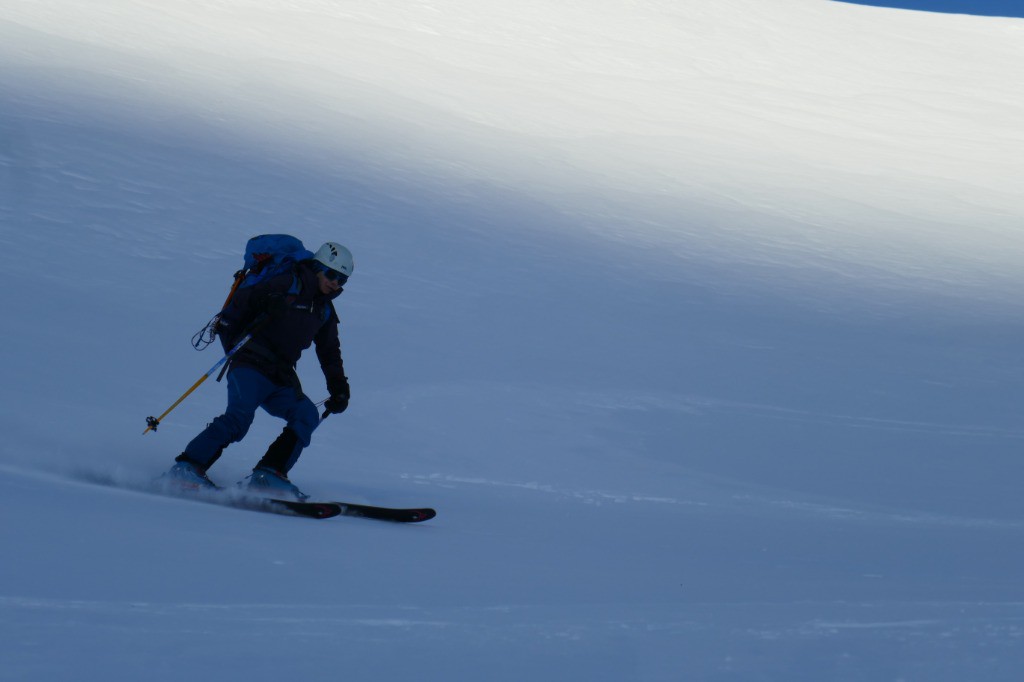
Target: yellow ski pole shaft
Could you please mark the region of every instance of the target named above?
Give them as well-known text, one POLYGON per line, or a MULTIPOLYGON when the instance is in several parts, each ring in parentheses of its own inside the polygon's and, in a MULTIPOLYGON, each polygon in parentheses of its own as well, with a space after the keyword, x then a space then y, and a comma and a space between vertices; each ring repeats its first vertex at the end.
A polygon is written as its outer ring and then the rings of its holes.
POLYGON ((238 343, 205 374, 194 384, 163 413, 158 417, 147 417, 147 427, 143 434, 144 435, 151 430, 155 431, 159 425, 161 420, 165 417, 183 401, 197 388, 226 362, 243 346, 252 338, 252 331, 238 343))
POLYGON ((143 434, 144 435, 151 430, 155 431, 161 420, 165 417, 182 402, 211 375, 208 373, 204 375, 194 384, 165 411, 159 417, 155 418, 151 417, 147 418, 147 427, 143 434))

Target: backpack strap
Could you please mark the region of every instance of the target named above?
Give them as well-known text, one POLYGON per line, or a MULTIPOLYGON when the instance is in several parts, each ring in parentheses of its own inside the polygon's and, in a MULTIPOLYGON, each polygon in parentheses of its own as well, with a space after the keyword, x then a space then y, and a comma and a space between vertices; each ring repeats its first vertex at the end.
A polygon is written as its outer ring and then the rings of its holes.
MULTIPOLYGON (((298 274, 297 267, 292 270, 293 279, 292 283, 287 292, 287 297, 297 298, 301 293, 303 288, 301 280, 298 274)), ((321 325, 327 322, 330 317, 331 309, 330 302, 320 306, 321 325)), ((307 310, 311 313, 315 312, 316 306, 312 303, 308 306, 294 306, 297 308, 307 310)))
POLYGON ((302 290, 302 284, 298 274, 294 267, 292 270, 292 283, 288 290, 286 295, 292 297, 298 297, 302 290))

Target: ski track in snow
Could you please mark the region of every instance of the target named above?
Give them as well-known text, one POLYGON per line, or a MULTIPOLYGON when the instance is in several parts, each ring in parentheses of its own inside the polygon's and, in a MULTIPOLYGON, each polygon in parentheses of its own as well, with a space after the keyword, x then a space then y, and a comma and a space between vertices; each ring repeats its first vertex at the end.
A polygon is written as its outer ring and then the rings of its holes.
POLYGON ((884 525, 896 524, 970 529, 1017 530, 1024 529, 1024 521, 957 517, 945 515, 909 512, 860 509, 813 502, 750 494, 727 494, 720 498, 701 500, 599 490, 581 490, 534 482, 510 482, 446 474, 434 473, 430 474, 404 474, 400 477, 420 485, 454 489, 462 487, 481 487, 525 490, 572 500, 594 506, 640 504, 691 507, 710 512, 740 512, 758 516, 768 511, 774 511, 843 522, 857 522, 884 525))
MULTIPOLYGON (((401 630, 464 628, 466 634, 488 622, 505 629, 511 622, 520 627, 533 627, 544 636, 558 636, 566 630, 592 634, 660 631, 675 635, 717 627, 706 619, 707 610, 757 610, 774 606, 766 603, 694 603, 663 607, 663 614, 634 619, 627 614, 633 607, 611 603, 588 605, 585 610, 604 614, 604 618, 592 619, 591 614, 575 623, 552 623, 544 605, 521 605, 455 608, 397 607, 374 604, 347 603, 343 605, 259 603, 183 603, 109 602, 0 596, 0 606, 25 612, 57 612, 110 615, 154 616, 167 620, 202 620, 206 627, 194 630, 195 634, 222 632, 234 622, 264 623, 268 628, 278 624, 292 636, 336 636, 328 629, 368 627, 401 630), (674 618, 665 614, 691 612, 692 617, 674 618), (382 608, 390 613, 382 617, 382 608)), ((890 603, 802 602, 785 607, 796 612, 823 612, 848 613, 848 617, 831 620, 823 618, 800 619, 775 629, 751 630, 749 634, 766 639, 790 636, 826 636, 847 629, 944 631, 950 636, 960 629, 986 629, 993 637, 1024 638, 1024 603, 944 603, 940 602, 890 603), (965 621, 936 616, 913 619, 898 618, 877 620, 865 615, 903 611, 979 614, 965 621)))
MULTIPOLYGON (((306 679, 325 680, 338 677, 309 663, 332 651, 336 665, 349 665, 348 676, 372 675, 392 679, 438 674, 455 664, 435 647, 456 637, 466 650, 488 658, 464 657, 458 669, 492 679, 511 680, 528 671, 546 678, 556 649, 570 662, 566 673, 596 657, 607 667, 590 679, 636 679, 671 680, 684 667, 711 678, 728 674, 744 679, 793 679, 790 657, 804 651, 803 664, 831 668, 835 679, 890 679, 951 679, 974 670, 1002 676, 1006 665, 1023 662, 1019 647, 1024 635, 1024 604, 934 603, 747 603, 628 606, 609 604, 577 606, 571 613, 545 606, 428 609, 377 605, 177 604, 104 602, 0 597, 0 634, 22 646, 7 662, 18 667, 48 643, 85 656, 92 648, 106 651, 115 640, 123 662, 149 661, 151 680, 180 680, 182 651, 167 651, 161 640, 172 637, 198 640, 187 652, 203 663, 205 674, 222 676, 237 668, 237 657, 261 660, 259 653, 245 650, 266 637, 295 660, 289 665, 306 679), (370 668, 353 653, 357 650, 381 656, 370 668), (887 657, 893 649, 913 658, 913 663, 896 663, 887 657), (398 639, 405 657, 388 656, 398 639), (808 656, 808 646, 819 652, 808 656)), ((272 679, 281 674, 272 663, 262 671, 252 671, 245 679, 272 679)), ((77 669, 94 671, 107 666, 88 663, 77 669)), ((27 669, 54 670, 52 666, 35 662, 27 669)))
MULTIPOLYGON (((604 490, 585 490, 532 481, 520 482, 496 480, 439 473, 422 474, 404 473, 397 477, 414 485, 446 489, 485 488, 527 491, 595 506, 612 505, 644 505, 692 508, 695 513, 739 513, 760 516, 769 511, 840 522, 911 526, 988 529, 1010 531, 1024 529, 1024 521, 962 517, 906 511, 855 508, 780 496, 778 490, 773 496, 768 490, 757 494, 722 491, 718 496, 696 499, 604 490)), ((48 480, 82 483, 152 495, 223 505, 230 503, 219 498, 185 497, 161 492, 152 479, 129 474, 122 470, 80 469, 68 475, 0 466, 0 472, 48 480)), ((348 501, 372 503, 372 500, 353 499, 348 501)), ((234 492, 229 487, 225 492, 229 499, 234 492)), ((705 488, 723 485, 720 481, 711 486, 699 486, 705 488)))

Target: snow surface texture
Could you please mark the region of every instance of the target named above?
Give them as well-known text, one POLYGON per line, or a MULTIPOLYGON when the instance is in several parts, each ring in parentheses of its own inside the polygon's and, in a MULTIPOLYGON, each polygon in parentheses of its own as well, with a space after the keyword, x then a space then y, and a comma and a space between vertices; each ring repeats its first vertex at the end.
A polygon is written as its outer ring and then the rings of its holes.
MULTIPOLYGON (((6 0, 0 8, 0 299, 4 313, 0 472, 0 680, 249 680, 1017 680, 1024 665, 1024 498, 1021 494, 1022 308, 1024 133, 1024 21, 895 11, 816 0, 522 1, 6 0), (318 522, 239 511, 138 493, 223 406, 223 385, 209 381, 144 438, 145 416, 160 413, 218 359, 192 351, 187 340, 220 306, 248 236, 279 231, 350 246, 357 269, 339 304, 353 406, 325 422, 292 475, 314 498, 438 508, 437 519, 407 528, 349 518, 318 522)), ((244 442, 229 449, 210 474, 225 485, 243 477, 281 425, 261 416, 244 442)), ((299 366, 309 395, 325 395, 315 358, 299 366)))

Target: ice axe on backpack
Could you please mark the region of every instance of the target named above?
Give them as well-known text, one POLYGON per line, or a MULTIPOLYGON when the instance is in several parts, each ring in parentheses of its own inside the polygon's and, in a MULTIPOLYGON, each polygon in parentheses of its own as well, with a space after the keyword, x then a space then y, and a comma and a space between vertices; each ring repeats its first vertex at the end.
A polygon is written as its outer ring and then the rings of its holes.
POLYGON ((235 272, 233 283, 221 309, 202 329, 193 336, 192 341, 193 347, 197 350, 204 350, 216 340, 218 324, 223 313, 227 308, 246 276, 247 270, 244 268, 235 272))
POLYGON ((261 315, 253 323, 239 342, 231 349, 166 410, 158 417, 151 416, 146 418, 147 426, 143 436, 151 430, 156 431, 161 421, 207 379, 226 363, 246 344, 250 341, 255 333, 269 318, 265 315, 261 315))

